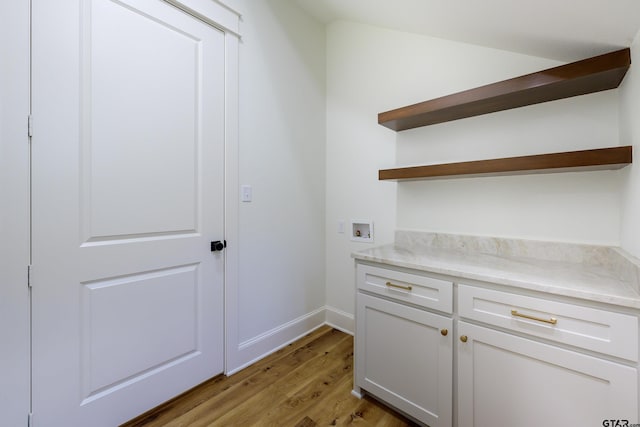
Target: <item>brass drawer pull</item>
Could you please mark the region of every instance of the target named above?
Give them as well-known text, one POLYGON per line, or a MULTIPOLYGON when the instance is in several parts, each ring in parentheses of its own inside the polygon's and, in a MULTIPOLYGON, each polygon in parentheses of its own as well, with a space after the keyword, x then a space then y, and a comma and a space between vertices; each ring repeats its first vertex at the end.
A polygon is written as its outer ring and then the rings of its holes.
POLYGON ((386 286, 389 287, 410 291, 412 290, 412 286, 406 286, 394 284, 390 282, 386 282, 386 286))
POLYGON ((448 334, 448 329, 445 328, 440 331, 440 332, 442 336, 447 336, 448 334))
POLYGON ((511 311, 511 315, 528 319, 541 322, 548 323, 553 325, 557 324, 557 319, 552 317, 548 319, 544 319, 520 313, 516 310, 512 309, 511 311))
POLYGON ((461 335, 463 336, 460 336, 460 341, 464 343, 466 343, 468 339, 469 338, 465 335, 461 335))

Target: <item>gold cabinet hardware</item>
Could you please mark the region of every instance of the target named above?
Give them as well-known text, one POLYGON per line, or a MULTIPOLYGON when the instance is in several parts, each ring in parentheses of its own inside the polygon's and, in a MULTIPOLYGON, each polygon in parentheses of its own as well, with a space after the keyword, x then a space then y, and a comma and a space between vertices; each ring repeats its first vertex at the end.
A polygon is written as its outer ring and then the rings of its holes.
POLYGON ((388 287, 400 289, 408 291, 410 291, 412 290, 412 286, 408 286, 398 285, 390 282, 386 282, 386 286, 388 287))
POLYGON ((557 319, 552 317, 548 319, 545 319, 520 313, 517 310, 513 309, 511 311, 511 315, 513 316, 520 317, 536 321, 547 323, 554 325, 557 324, 557 319))
POLYGON ((461 335, 463 336, 460 336, 460 341, 464 343, 466 343, 468 339, 469 338, 465 335, 461 335))
POLYGON ((447 336, 448 332, 449 331, 445 328, 440 331, 440 332, 442 336, 447 336))

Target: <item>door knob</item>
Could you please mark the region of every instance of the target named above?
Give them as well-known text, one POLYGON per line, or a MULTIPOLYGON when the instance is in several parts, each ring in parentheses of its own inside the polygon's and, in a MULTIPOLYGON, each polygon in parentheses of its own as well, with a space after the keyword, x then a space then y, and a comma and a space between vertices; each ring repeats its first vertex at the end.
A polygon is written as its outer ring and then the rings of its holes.
POLYGON ((212 241, 211 244, 211 250, 212 252, 221 251, 225 248, 226 248, 227 244, 226 240, 222 241, 212 241))

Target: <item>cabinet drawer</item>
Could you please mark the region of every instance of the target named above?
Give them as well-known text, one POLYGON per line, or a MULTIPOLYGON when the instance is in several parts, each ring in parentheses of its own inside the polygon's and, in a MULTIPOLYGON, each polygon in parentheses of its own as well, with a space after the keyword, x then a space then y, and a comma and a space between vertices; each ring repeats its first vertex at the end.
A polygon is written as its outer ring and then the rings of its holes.
POLYGON ((367 265, 359 264, 357 268, 357 283, 358 289, 389 297, 399 301, 406 302, 427 308, 438 310, 447 313, 452 313, 453 298, 452 293, 452 282, 433 278, 421 275, 367 265))
POLYGON ((459 316, 527 334, 634 361, 638 361, 638 317, 598 309, 551 301, 539 298, 525 296, 459 284, 459 316))

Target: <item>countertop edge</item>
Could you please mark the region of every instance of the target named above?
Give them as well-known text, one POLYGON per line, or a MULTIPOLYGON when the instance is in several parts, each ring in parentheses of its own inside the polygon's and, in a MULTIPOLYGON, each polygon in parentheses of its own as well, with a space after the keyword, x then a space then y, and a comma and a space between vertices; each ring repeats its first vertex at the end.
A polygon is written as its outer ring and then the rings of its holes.
MULTIPOLYGON (((457 277, 463 279, 476 280, 521 289, 536 291, 548 294, 580 299, 635 309, 640 309, 640 295, 636 298, 628 297, 578 289, 568 286, 559 286, 548 283, 537 283, 533 281, 502 277, 498 274, 484 274, 472 271, 473 267, 446 268, 434 263, 425 262, 428 256, 423 257, 420 263, 410 262, 397 259, 366 254, 361 251, 352 253, 351 257, 357 260, 373 262, 382 264, 457 277)), ((632 289, 630 285, 620 281, 620 286, 626 286, 632 289)), ((391 244, 383 247, 393 249, 395 245, 391 244)), ((622 253, 620 254, 628 258, 628 254, 622 253)), ((638 289, 633 289, 636 293, 638 289)))

